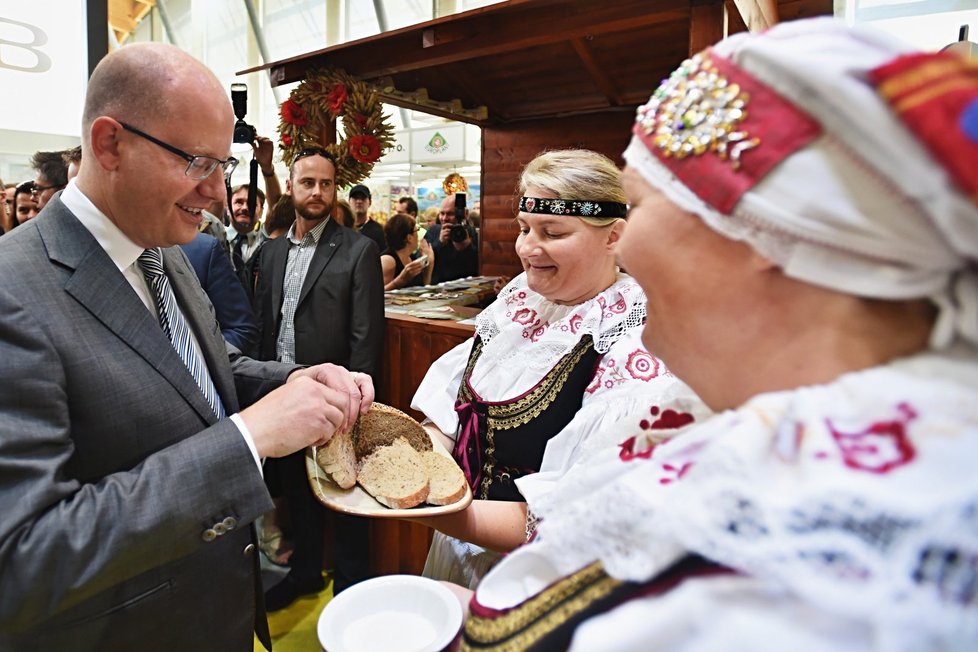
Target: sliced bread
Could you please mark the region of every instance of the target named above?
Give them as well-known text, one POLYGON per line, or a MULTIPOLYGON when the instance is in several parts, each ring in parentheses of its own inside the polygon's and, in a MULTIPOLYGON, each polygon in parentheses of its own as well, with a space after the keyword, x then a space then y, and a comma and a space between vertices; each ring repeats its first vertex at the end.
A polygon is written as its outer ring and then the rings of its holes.
POLYGON ((454 460, 436 452, 431 451, 420 453, 427 472, 429 483, 429 492, 426 502, 433 505, 448 505, 456 502, 464 497, 466 493, 466 481, 462 471, 454 460))
POLYGON ((429 435, 421 425, 413 418, 401 411, 386 405, 374 403, 367 414, 360 416, 354 428, 354 446, 357 459, 362 461, 380 446, 389 444, 399 437, 403 437, 414 449, 421 452, 434 450, 429 435))
POLYGON ((418 505, 425 501, 429 492, 429 482, 425 466, 418 452, 402 437, 398 437, 389 444, 376 447, 371 453, 361 460, 357 480, 364 490, 385 506, 395 509, 407 509, 418 505))
POLYGON ((355 455, 352 435, 348 432, 335 434, 326 445, 317 449, 316 456, 316 462, 329 478, 338 486, 343 489, 350 489, 357 483, 357 461, 355 455))

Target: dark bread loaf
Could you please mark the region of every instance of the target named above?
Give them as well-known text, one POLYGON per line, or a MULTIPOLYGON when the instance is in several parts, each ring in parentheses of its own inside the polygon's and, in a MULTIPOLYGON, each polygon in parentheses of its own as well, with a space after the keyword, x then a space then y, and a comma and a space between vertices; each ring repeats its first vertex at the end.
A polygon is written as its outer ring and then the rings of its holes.
POLYGON ((353 430, 353 439, 356 458, 362 461, 380 446, 389 445, 399 437, 403 437, 418 452, 432 451, 433 447, 429 435, 417 421, 403 412, 389 406, 374 402, 368 413, 359 417, 353 430))

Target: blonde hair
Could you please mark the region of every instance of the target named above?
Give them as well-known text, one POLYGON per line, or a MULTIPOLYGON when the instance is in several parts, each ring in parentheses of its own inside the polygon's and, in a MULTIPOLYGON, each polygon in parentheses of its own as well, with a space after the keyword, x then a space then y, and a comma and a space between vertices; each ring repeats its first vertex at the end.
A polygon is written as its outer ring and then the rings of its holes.
MULTIPOLYGON (((549 150, 540 154, 528 163, 521 174, 518 186, 519 196, 525 195, 528 186, 536 186, 552 193, 559 199, 615 202, 625 204, 627 200, 621 185, 621 172, 611 159, 594 151, 582 149, 549 150)), ((579 217, 593 226, 607 226, 622 218, 579 217)))

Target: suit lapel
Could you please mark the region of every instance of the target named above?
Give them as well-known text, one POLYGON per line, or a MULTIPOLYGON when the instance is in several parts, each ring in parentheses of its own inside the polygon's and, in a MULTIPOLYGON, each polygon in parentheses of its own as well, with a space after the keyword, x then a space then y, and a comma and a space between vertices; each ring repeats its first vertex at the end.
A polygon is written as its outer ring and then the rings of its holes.
POLYGON ((327 224, 321 235, 304 280, 297 305, 301 305, 323 271, 342 244, 342 230, 336 221, 331 219, 327 224))
POLYGON ((74 270, 65 284, 65 291, 81 304, 101 323, 166 379, 208 423, 216 422, 216 417, 188 370, 164 333, 155 317, 145 306, 104 250, 89 232, 59 200, 52 199, 52 219, 38 221, 37 226, 52 261, 74 270))
MULTIPOLYGON (((274 315, 274 321, 277 327, 280 320, 281 312, 283 287, 290 243, 288 236, 282 236, 266 244, 266 250, 262 254, 263 258, 268 257, 267 269, 271 271, 270 287, 271 295, 271 305, 274 315)), ((262 260, 262 267, 266 268, 265 260, 262 260)))

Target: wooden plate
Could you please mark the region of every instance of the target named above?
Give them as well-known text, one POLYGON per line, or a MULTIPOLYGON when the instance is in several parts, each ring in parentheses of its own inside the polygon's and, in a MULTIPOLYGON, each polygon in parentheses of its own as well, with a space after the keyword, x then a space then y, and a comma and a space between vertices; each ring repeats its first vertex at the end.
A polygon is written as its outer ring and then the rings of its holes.
MULTIPOLYGON (((466 508, 471 502, 473 498, 470 487, 466 486, 466 493, 460 500, 448 505, 438 506, 423 503, 410 509, 393 509, 385 506, 377 501, 358 484, 350 489, 343 489, 339 487, 328 478, 315 461, 315 448, 309 448, 306 452, 306 464, 307 474, 312 491, 321 504, 328 508, 341 513, 378 518, 404 518, 432 516, 454 513, 466 508)), ((450 454, 436 439, 432 438, 433 450, 437 453, 452 459, 450 454)))

